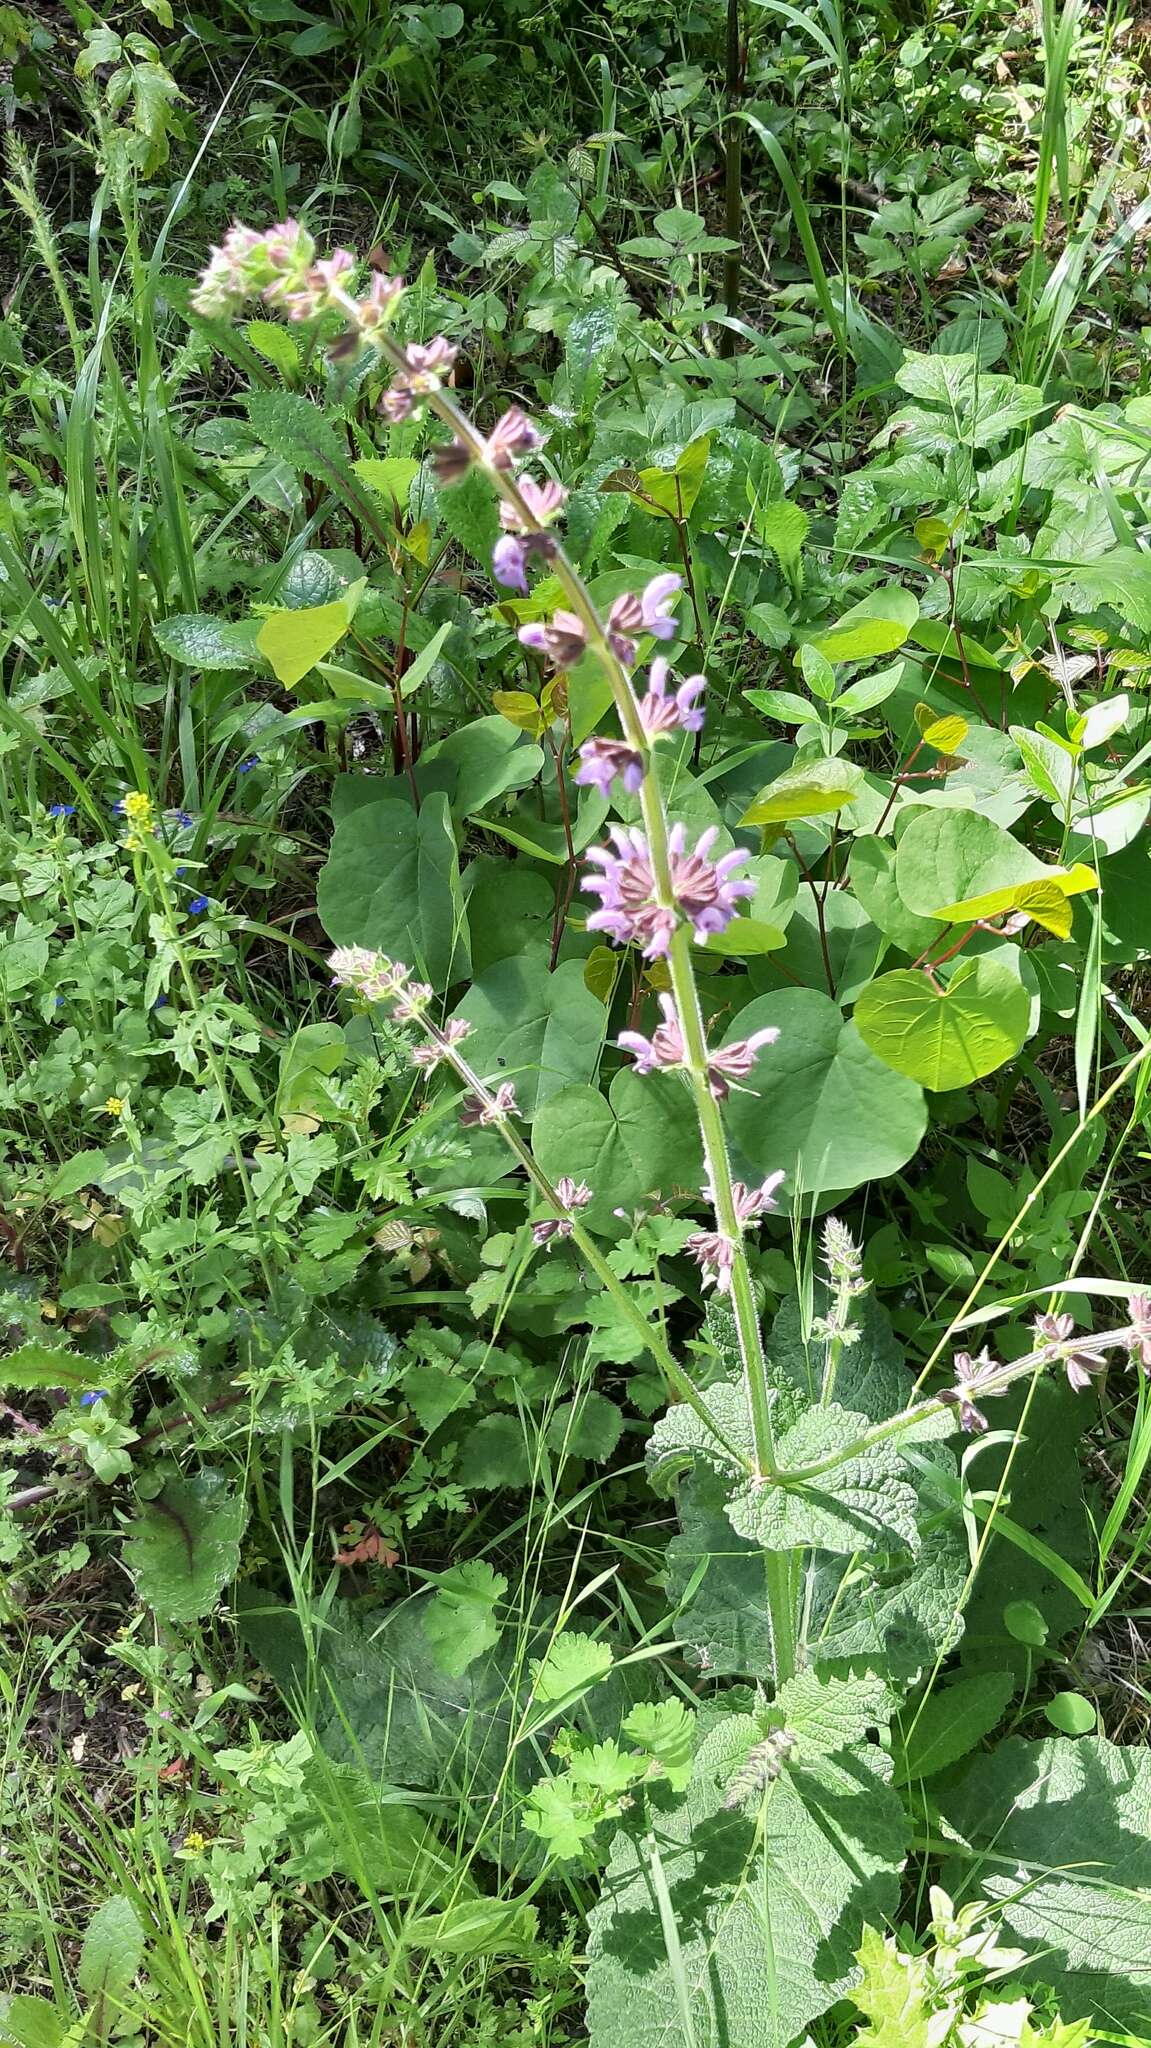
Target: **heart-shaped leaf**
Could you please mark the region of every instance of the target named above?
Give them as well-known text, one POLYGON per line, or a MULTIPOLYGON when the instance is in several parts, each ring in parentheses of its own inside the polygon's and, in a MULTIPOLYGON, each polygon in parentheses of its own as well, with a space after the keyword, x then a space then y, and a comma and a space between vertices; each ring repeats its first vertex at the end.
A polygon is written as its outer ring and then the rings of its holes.
POLYGON ((698 1137, 687 1115, 685 1097, 673 1076, 641 1077, 628 1067, 615 1074, 607 1098, 591 1087, 567 1087, 543 1104, 533 1126, 533 1146, 540 1165, 553 1181, 564 1174, 593 1187, 593 1199, 580 1219, 599 1234, 616 1238, 628 1228, 625 1218, 650 1196, 681 1190, 694 1192, 701 1183, 703 1167, 698 1137))
POLYGON ((866 1046, 889 1067, 934 1091, 960 1088, 1000 1067, 1020 1050, 1029 1032, 1031 1000, 1020 978, 1002 961, 979 958, 960 962, 945 989, 937 988, 924 972, 910 969, 893 971, 878 978, 863 991, 855 1005, 855 1023, 866 1046))

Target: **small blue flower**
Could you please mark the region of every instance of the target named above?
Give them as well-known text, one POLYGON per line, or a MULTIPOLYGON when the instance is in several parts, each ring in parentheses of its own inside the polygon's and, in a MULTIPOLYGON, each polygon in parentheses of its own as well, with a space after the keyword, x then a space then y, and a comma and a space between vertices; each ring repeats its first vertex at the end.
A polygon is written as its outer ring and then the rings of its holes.
POLYGON ((80 1397, 80 1406, 85 1407, 91 1407, 103 1400, 108 1398, 108 1390, 102 1389, 97 1389, 83 1393, 80 1397))
POLYGON ((190 828, 193 824, 193 819, 191 814, 186 810, 178 807, 173 814, 175 820, 178 825, 183 828, 190 828))
POLYGON ((182 878, 187 871, 185 865, 177 865, 174 870, 175 876, 178 878, 182 878))
POLYGON ((65 998, 63 994, 57 994, 54 999, 54 1008, 57 1010, 64 1006, 65 998))
POLYGON ((154 1011, 166 1006, 169 1000, 167 995, 162 993, 156 998, 151 1007, 154 1011))
POLYGON ((209 896, 202 894, 193 898, 188 907, 191 915, 200 915, 210 907, 211 900, 209 896))
POLYGON ((57 803, 50 806, 48 810, 48 818, 57 819, 73 817, 77 811, 75 805, 57 803))
POLYGON ((247 775, 260 764, 261 757, 256 753, 238 765, 237 775, 247 775))
POLYGON ((125 804, 123 798, 117 800, 111 805, 111 809, 114 814, 121 815, 125 815, 125 804))

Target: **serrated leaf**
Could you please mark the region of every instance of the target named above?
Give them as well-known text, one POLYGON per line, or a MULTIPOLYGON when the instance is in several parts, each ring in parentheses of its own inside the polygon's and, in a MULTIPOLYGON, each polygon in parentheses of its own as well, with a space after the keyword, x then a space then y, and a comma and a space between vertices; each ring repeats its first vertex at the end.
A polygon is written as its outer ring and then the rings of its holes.
POLYGON ((288 382, 295 378, 301 367, 300 350, 294 337, 279 321, 253 320, 246 324, 244 331, 248 344, 288 382))
POLYGON ((617 1404, 595 1389, 590 1389, 578 1398, 555 1409, 548 1424, 547 1439, 552 1449, 561 1454, 602 1462, 613 1456, 623 1429, 623 1415, 617 1404))
POLYGON ((612 1650, 607 1643, 579 1632, 565 1630, 556 1635, 543 1658, 532 1666, 534 1696, 538 1704, 568 1703, 579 1697, 588 1687, 596 1684, 610 1671, 614 1660, 612 1650))
POLYGON ((394 512, 405 513, 412 484, 419 471, 420 465, 413 457, 392 456, 359 458, 352 465, 355 474, 384 500, 394 512))
POLYGON ((646 1810, 618 1830, 601 1897, 590 1917, 589 2030, 592 2048, 789 2048, 812 2020, 846 1994, 859 1977, 853 1957, 865 1924, 886 1918, 895 1907, 905 1839, 902 1811, 886 1782, 884 1761, 876 1749, 863 1744, 805 1763, 798 1753, 754 1809, 724 1807, 730 1782, 764 1731, 750 1716, 732 1716, 704 1738, 685 1798, 649 1791, 646 1810), (653 1868, 657 1857, 674 1918, 677 1949, 670 1955, 653 1868))
POLYGON ((532 1473, 522 1425, 518 1419, 507 1414, 491 1414, 466 1430, 457 1465, 457 1477, 462 1487, 474 1491, 489 1491, 526 1485, 532 1473))
POLYGON ((79 1358, 70 1349, 54 1347, 32 1340, 0 1358, 0 1386, 13 1391, 30 1391, 42 1388, 60 1387, 81 1390, 93 1387, 96 1370, 94 1362, 79 1358))
POLYGON ((801 506, 785 499, 774 499, 756 506, 753 517, 758 537, 775 555, 785 574, 793 572, 799 563, 810 526, 809 516, 801 506))
POLYGON ((623 1733, 635 1744, 656 1758, 663 1766, 673 1790, 683 1790, 690 1778, 696 1728, 695 1717, 678 1697, 653 1703, 641 1703, 634 1707, 623 1722, 623 1733))
POLYGON ((832 1403, 801 1416, 778 1440, 778 1459, 784 1471, 845 1454, 829 1471, 808 1482, 786 1486, 753 1480, 735 1487, 728 1502, 728 1516, 736 1533, 770 1551, 806 1546, 848 1554, 871 1547, 889 1548, 893 1545, 918 1546, 918 1499, 896 1446, 884 1442, 850 1456, 845 1453, 868 1425, 867 1418, 832 1403))
POLYGON ((475 1659, 496 1646, 502 1629, 495 1612, 508 1589, 508 1580, 481 1559, 462 1563, 439 1575, 434 1595, 424 1615, 424 1631, 440 1665, 450 1676, 459 1677, 475 1659))
POLYGON ((319 408, 298 393, 251 393, 244 402, 254 431, 268 451, 296 471, 322 479, 365 529, 386 549, 392 534, 392 522, 384 517, 375 494, 356 475, 345 448, 335 430, 319 408))
POLYGON ((170 1476, 157 1496, 141 1504, 135 1520, 128 1527, 123 1560, 133 1574, 139 1599, 164 1621, 194 1622, 210 1612, 224 1587, 234 1578, 239 1566, 240 1545, 249 1514, 244 1497, 232 1491, 223 1473, 206 1469, 190 1479, 170 1476))
POLYGON ((957 1790, 942 1801, 948 1819, 977 1852, 990 1852, 981 1876, 982 1887, 996 1901, 1013 1936, 1043 1958, 1042 1973, 1068 2018, 1080 2016, 1143 2036, 1151 2022, 1151 1757, 1144 1748, 1119 1746, 1100 1736, 1029 1741, 1015 1736, 972 1764, 957 1790))

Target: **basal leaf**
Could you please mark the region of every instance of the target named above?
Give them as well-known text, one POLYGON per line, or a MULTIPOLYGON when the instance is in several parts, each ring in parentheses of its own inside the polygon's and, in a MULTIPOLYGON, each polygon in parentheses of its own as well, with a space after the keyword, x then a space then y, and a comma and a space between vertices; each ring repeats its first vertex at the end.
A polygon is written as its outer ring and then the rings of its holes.
POLYGON ((865 1924, 883 1919, 894 1909, 905 1846, 903 1815, 888 1783, 889 1766, 876 1746, 861 1741, 806 1758, 800 1737, 794 1757, 758 1797, 728 1805, 733 1780, 767 1733, 763 1725, 743 1715, 728 1718, 703 1740, 685 1796, 648 1792, 646 1807, 617 1832, 600 1902, 590 1915, 589 2034, 592 2048, 789 2048, 813 2019, 847 1993, 858 1976, 854 1956, 865 1924), (675 1948, 669 1949, 669 1924, 675 1928, 675 1948))
POLYGON ((124 1561, 134 1576, 139 1599, 164 1621, 189 1622, 207 1615, 238 1570, 241 1540, 249 1515, 244 1496, 233 1491, 223 1473, 206 1469, 190 1479, 170 1475, 157 1496, 141 1504, 124 1543, 124 1561))
POLYGON ((100 2022, 105 2030, 120 2013, 125 1995, 142 1962, 144 1953, 144 1930, 135 1908, 127 1897, 117 1896, 109 1899, 97 1909, 86 1929, 77 1971, 80 1987, 100 2012, 100 2022))
POLYGON ((257 646, 259 620, 228 621, 207 614, 179 614, 155 622, 152 629, 156 640, 163 651, 179 662, 202 671, 247 671, 263 669, 263 661, 257 646))
POLYGON ((424 1618, 425 1634, 442 1668, 450 1676, 460 1676, 475 1659, 494 1647, 502 1633, 496 1610, 507 1591, 508 1581, 483 1560, 470 1560, 441 1573, 424 1618))
POLYGON ((947 1819, 976 1850, 990 1856, 981 1873, 983 1889, 996 1900, 1013 1935, 1042 1959, 1042 1979, 1053 1987, 1064 2014, 1142 2035, 1151 2024, 1151 1757, 1145 1748, 1118 1746, 1100 1735, 1030 1741, 1015 1736, 972 1764, 957 1790, 943 1799, 947 1819))

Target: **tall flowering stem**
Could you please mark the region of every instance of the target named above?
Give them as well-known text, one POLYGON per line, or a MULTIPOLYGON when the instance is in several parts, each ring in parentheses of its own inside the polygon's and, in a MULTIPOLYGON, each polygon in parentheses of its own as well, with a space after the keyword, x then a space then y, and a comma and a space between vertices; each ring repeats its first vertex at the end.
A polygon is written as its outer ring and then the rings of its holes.
MULTIPOLYGON (((513 472, 490 461, 488 445, 444 388, 427 394, 426 405, 445 423, 476 466, 485 471, 523 533, 546 535, 548 567, 561 584, 568 607, 583 626, 587 646, 596 654, 608 678, 627 747, 644 765, 638 793, 657 902, 675 926, 666 957, 685 1051, 683 1062, 695 1105, 718 1232, 733 1247, 730 1287, 753 1429, 757 1474, 772 1481, 778 1477, 763 1345, 720 1107, 710 1086, 705 1025, 690 954, 692 930, 679 914, 673 880, 669 832, 654 760, 654 747, 628 670, 613 647, 610 633, 577 569, 535 511, 535 492, 525 493, 513 472)), ((377 333, 372 341, 400 372, 406 369, 406 352, 385 333, 377 333)))

